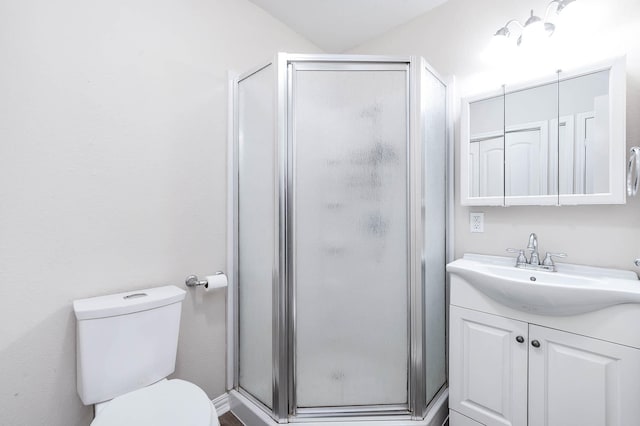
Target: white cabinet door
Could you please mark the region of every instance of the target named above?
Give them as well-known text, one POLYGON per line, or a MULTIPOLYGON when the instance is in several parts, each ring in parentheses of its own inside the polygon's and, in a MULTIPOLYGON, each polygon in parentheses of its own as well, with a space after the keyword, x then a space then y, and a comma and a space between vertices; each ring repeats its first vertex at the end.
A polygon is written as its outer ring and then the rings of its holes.
POLYGON ((530 324, 529 379, 529 426, 625 426, 640 425, 640 350, 595 339, 530 324), (532 346, 537 340, 539 347, 532 346))
POLYGON ((527 421, 527 346, 528 324, 526 323, 462 308, 451 306, 450 329, 450 408, 487 426, 525 426, 527 421))

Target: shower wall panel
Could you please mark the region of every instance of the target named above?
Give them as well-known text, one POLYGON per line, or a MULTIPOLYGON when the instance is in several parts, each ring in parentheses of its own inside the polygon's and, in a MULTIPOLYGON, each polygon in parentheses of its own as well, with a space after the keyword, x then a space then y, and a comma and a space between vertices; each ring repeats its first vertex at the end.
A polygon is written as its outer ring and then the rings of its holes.
POLYGON ((275 227, 275 147, 274 66, 270 65, 239 81, 237 88, 238 186, 238 280, 239 315, 239 384, 242 388, 267 406, 272 408, 273 390, 272 366, 273 316, 272 303, 273 287, 272 280, 274 259, 275 227))
POLYGON ((421 134, 423 138, 423 211, 424 223, 423 280, 425 312, 425 341, 424 362, 426 378, 426 403, 430 402, 446 381, 446 325, 443 319, 446 315, 445 291, 446 235, 446 201, 447 125, 446 117, 447 105, 446 86, 428 69, 423 69, 422 90, 422 100, 424 104, 423 130, 421 134))

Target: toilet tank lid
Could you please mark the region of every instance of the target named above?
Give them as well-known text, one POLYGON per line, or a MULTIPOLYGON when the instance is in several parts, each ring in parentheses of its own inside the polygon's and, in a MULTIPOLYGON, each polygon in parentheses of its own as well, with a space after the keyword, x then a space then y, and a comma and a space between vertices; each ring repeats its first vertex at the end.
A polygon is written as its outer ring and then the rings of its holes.
POLYGON ((173 285, 158 287, 102 296, 82 299, 77 300, 73 302, 74 311, 77 319, 80 320, 103 318, 127 314, 152 309, 182 301, 186 293, 185 291, 173 285))

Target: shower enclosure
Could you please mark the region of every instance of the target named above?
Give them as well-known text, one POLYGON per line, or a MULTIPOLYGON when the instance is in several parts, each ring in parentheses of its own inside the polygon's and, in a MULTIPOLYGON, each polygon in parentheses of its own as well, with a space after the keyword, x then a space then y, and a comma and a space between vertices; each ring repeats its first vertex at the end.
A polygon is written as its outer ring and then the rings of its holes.
POLYGON ((233 281, 233 377, 230 395, 233 411, 249 425, 298 422, 346 424, 441 424, 446 416, 445 293, 447 123, 445 83, 422 58, 331 55, 278 55, 272 62, 244 74, 234 81, 233 106, 233 281))

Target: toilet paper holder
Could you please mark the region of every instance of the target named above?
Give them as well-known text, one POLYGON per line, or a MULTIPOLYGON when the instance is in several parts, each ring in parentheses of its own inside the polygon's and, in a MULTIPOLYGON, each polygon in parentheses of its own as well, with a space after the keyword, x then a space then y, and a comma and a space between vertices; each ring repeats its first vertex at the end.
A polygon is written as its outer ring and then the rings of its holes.
MULTIPOLYGON (((199 278, 195 275, 190 275, 185 279, 185 283, 187 287, 207 286, 208 284, 208 280, 199 280, 199 278)), ((213 274, 213 275, 217 276, 218 275, 224 275, 224 271, 218 271, 213 274)))

